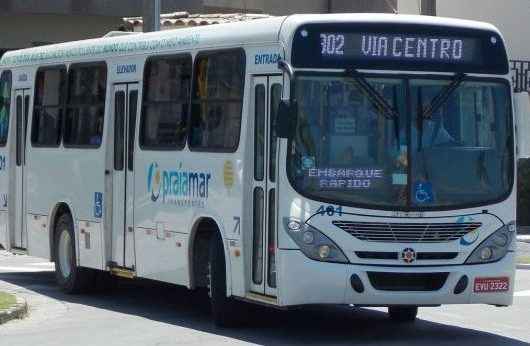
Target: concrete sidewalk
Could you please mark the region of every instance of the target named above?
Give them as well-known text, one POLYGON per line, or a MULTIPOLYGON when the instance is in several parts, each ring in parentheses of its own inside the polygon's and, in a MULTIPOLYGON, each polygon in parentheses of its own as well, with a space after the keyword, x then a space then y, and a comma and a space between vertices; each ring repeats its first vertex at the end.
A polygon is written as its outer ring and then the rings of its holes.
POLYGON ((530 243, 530 235, 517 235, 517 241, 521 242, 530 243))
POLYGON ((521 237, 520 234, 517 238, 518 242, 517 243, 517 255, 518 261, 517 268, 520 269, 530 269, 530 263, 529 265, 528 260, 530 257, 530 238, 529 236, 525 236, 521 237))

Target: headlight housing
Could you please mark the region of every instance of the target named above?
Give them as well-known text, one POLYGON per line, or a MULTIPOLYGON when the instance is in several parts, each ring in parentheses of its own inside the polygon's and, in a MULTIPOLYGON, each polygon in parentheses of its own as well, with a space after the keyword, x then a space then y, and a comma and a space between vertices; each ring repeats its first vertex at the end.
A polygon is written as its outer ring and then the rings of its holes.
POLYGON ((468 264, 478 264, 495 262, 503 258, 509 250, 515 236, 515 222, 511 222, 506 224, 497 230, 482 242, 471 254, 467 259, 465 263, 468 264))
POLYGON ((349 261, 342 251, 334 242, 321 232, 315 228, 305 223, 291 218, 285 217, 283 221, 287 233, 294 242, 299 246, 302 253, 311 259, 319 261, 329 262, 348 263, 349 261))

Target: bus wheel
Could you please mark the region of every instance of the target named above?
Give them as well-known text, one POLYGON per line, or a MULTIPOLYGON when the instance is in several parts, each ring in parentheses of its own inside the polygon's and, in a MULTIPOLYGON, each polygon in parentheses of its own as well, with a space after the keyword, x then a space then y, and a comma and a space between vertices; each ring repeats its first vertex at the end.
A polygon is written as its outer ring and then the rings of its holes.
POLYGON ((397 322, 414 322, 416 318, 418 311, 418 306, 392 306, 388 307, 388 311, 390 319, 397 322))
POLYGON ((64 214, 59 217, 55 227, 54 251, 55 249, 55 271, 56 281, 63 291, 67 293, 78 293, 85 290, 91 282, 93 277, 94 271, 85 268, 81 268, 77 266, 75 250, 75 243, 74 230, 72 218, 69 214, 64 214))
POLYGON ((212 316, 215 324, 220 327, 232 327, 237 325, 242 321, 241 316, 241 303, 236 301, 232 298, 227 297, 226 282, 226 264, 223 246, 221 236, 217 233, 211 237, 209 247, 208 276, 208 286, 211 305, 212 316))

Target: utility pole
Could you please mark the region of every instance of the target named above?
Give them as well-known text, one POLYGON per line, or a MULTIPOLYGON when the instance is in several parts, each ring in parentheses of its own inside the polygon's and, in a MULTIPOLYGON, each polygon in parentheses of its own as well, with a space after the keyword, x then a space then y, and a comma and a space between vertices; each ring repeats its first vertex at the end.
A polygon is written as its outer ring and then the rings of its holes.
POLYGON ((160 20, 161 4, 161 0, 143 0, 143 32, 160 31, 160 20))
POLYGON ((421 13, 419 14, 423 15, 436 16, 436 0, 421 0, 421 13))

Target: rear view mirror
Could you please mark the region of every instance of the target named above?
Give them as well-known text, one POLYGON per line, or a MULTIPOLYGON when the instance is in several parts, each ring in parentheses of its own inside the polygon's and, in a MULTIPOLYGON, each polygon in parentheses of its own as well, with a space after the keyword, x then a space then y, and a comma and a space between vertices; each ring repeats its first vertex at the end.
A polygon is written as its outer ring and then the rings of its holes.
POLYGON ((276 126, 276 133, 279 138, 290 138, 294 132, 296 128, 297 106, 296 101, 285 100, 281 100, 278 108, 276 126))
POLYGON ((517 158, 530 158, 530 97, 528 92, 522 92, 514 94, 514 101, 515 115, 516 129, 517 141, 516 139, 517 147, 517 158))

